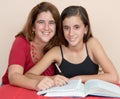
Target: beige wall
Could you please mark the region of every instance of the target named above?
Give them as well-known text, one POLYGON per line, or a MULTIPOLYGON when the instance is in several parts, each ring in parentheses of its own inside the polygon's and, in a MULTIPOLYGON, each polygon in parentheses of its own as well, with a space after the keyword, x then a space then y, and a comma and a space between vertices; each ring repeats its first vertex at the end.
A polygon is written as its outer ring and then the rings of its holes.
MULTIPOLYGON (((57 6, 60 11, 60 13, 63 9, 69 5, 80 5, 84 6, 87 10, 88 11, 92 27, 93 33, 99 40, 102 44, 105 49, 105 50, 115 66, 120 75, 120 32, 120 14, 118 10, 120 9, 119 3, 120 5, 120 0, 45 0, 51 2, 57 6)), ((1 0, 0 3, 0 46, 1 44, 0 51, 0 81, 1 83, 1 78, 5 71, 8 63, 8 57, 11 45, 14 39, 15 33, 16 35, 18 31, 20 31, 24 24, 28 15, 28 14, 32 7, 44 0, 1 0)))

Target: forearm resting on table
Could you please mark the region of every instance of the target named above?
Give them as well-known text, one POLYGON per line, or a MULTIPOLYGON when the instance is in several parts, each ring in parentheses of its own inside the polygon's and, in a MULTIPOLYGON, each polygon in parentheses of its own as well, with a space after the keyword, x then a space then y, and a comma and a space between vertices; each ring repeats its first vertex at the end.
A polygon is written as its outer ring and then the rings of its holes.
POLYGON ((24 75, 17 73, 15 73, 9 76, 9 81, 11 85, 18 86, 24 88, 35 90, 36 90, 36 86, 38 82, 36 79, 32 79, 27 77, 24 75))
POLYGON ((104 80, 109 82, 118 84, 119 83, 119 79, 118 76, 107 73, 102 74, 90 75, 84 75, 72 77, 71 79, 79 79, 83 81, 81 82, 85 82, 90 79, 99 79, 104 80))

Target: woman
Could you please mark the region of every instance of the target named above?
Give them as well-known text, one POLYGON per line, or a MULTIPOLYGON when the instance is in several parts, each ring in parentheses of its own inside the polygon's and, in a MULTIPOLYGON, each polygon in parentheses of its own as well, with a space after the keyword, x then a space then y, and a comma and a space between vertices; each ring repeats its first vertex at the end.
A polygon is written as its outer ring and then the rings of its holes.
POLYGON ((54 85, 54 81, 51 79, 61 80, 61 78, 66 79, 65 77, 61 76, 53 76, 55 73, 55 69, 53 64, 45 71, 40 75, 44 75, 42 76, 34 76, 34 79, 28 78, 23 75, 31 68, 43 57, 44 53, 45 53, 54 46, 57 45, 58 24, 59 18, 59 12, 56 7, 52 4, 48 2, 43 2, 33 7, 28 17, 27 21, 22 31, 16 35, 16 37, 10 52, 8 68, 2 80, 3 80, 3 84, 6 84, 11 83, 9 84, 29 89, 38 90, 45 89, 50 87, 54 85), (39 82, 39 88, 36 86, 39 82))
POLYGON ((114 66, 111 61, 106 54, 102 46, 98 40, 94 37, 93 37, 90 24, 88 15, 86 9, 81 6, 71 6, 64 9, 64 10, 61 15, 60 22, 61 30, 62 30, 59 36, 61 42, 61 46, 57 46, 48 51, 40 61, 31 69, 26 73, 26 76, 31 77, 33 76, 31 75, 38 75, 45 71, 49 66, 52 62, 54 62, 58 65, 60 69, 62 74, 66 77, 70 78, 71 79, 81 79, 83 83, 90 79, 99 79, 114 83, 118 83, 118 75, 116 70, 114 66), (103 72, 102 74, 98 74, 99 66, 102 68, 103 72))

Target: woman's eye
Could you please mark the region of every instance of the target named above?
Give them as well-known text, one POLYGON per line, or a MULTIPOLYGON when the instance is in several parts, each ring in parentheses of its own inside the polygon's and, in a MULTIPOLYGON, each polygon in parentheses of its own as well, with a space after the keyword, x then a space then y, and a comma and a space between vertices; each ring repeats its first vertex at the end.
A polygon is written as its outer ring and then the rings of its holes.
POLYGON ((39 20, 38 22, 37 20, 37 23, 42 24, 45 22, 43 20, 39 20))
POLYGON ((56 21, 51 21, 48 23, 52 25, 53 24, 54 26, 55 22, 56 21))

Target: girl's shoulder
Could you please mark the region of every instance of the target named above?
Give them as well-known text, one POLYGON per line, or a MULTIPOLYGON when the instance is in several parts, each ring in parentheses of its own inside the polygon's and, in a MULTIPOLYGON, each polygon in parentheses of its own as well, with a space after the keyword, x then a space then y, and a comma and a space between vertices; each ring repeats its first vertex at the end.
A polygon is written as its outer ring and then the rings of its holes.
POLYGON ((46 53, 50 54, 49 53, 54 55, 56 52, 58 54, 60 51, 60 46, 56 46, 52 48, 46 53))
POLYGON ((51 49, 52 50, 59 50, 60 48, 60 46, 56 46, 51 49))
POLYGON ((98 39, 94 37, 91 37, 88 41, 87 43, 94 43, 98 42, 98 39))
POLYGON ((100 43, 98 39, 94 37, 92 37, 87 41, 87 45, 90 47, 94 47, 98 45, 100 45, 100 43))
POLYGON ((93 53, 97 52, 103 49, 102 45, 101 44, 97 38, 93 37, 89 39, 87 43, 87 48, 93 53))

